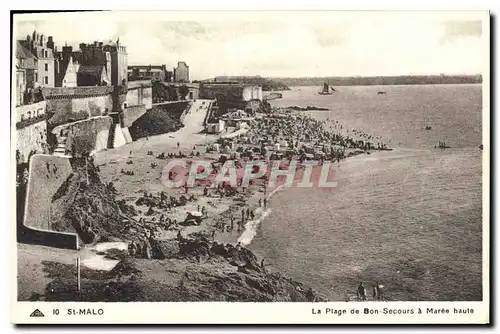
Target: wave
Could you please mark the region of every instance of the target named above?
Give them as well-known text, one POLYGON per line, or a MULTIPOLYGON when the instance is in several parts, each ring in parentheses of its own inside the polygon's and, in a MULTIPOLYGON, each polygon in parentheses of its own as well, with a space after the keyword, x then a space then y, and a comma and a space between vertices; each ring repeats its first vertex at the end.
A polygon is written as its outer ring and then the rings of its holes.
MULTIPOLYGON (((271 214, 272 210, 271 208, 265 209, 259 207, 255 209, 255 213, 258 218, 253 220, 249 220, 245 225, 245 229, 238 239, 238 243, 245 246, 250 244, 257 233, 258 227, 262 220, 263 220, 271 214)), ((282 189, 283 189, 284 185, 281 185, 272 191, 267 197, 268 200, 275 194, 282 189)))
POLYGON ((257 232, 257 229, 261 221, 265 219, 272 211, 272 209, 268 209, 264 210, 261 208, 257 208, 256 210, 256 214, 261 216, 259 216, 259 218, 253 220, 249 220, 245 225, 245 229, 244 231, 238 239, 238 243, 245 246, 250 244, 255 236, 257 232))

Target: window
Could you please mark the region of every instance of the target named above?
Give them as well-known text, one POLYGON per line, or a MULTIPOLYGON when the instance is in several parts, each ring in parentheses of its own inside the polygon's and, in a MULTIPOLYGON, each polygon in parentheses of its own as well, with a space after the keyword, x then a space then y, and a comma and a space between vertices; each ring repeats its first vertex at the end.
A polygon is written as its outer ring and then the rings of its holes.
POLYGON ((48 76, 45 76, 44 79, 44 83, 47 84, 48 84, 48 76))
POLYGON ((38 82, 38 73, 35 73, 35 82, 38 82))
POLYGON ((48 71, 48 64, 44 64, 45 67, 45 71, 48 71))
POLYGON ((44 50, 44 57, 47 58, 48 57, 48 53, 47 50, 44 50))

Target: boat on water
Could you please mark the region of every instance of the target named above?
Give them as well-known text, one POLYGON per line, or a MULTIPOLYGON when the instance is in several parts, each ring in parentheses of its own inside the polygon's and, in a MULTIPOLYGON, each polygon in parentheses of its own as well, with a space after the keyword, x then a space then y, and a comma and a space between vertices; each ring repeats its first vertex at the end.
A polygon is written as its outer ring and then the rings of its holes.
POLYGON ((332 95, 333 93, 334 92, 330 92, 329 85, 326 83, 324 83, 323 88, 324 89, 320 92, 317 93, 320 95, 332 95))
POLYGON ((438 146, 435 146, 435 148, 444 149, 450 148, 450 146, 448 146, 445 142, 441 142, 441 140, 438 144, 438 146))

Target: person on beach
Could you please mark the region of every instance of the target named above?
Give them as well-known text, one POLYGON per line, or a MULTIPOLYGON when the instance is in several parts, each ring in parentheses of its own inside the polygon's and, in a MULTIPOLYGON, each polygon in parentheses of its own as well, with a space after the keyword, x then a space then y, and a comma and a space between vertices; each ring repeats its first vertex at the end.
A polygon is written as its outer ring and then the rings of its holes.
POLYGON ((357 288, 357 295, 360 301, 366 301, 366 290, 364 285, 361 281, 357 288))
POLYGON ((259 207, 263 206, 262 205, 262 199, 259 199, 258 202, 259 207))
POLYGON ((177 147, 179 150, 180 145, 179 141, 178 143, 177 141, 177 147))
POLYGON ((243 208, 241 212, 242 214, 242 220, 244 220, 245 216, 245 211, 243 208))
POLYGON ((264 269, 265 269, 264 264, 264 257, 261 261, 261 268, 264 269))
POLYGON ((200 212, 200 205, 197 206, 197 211, 200 212))
POLYGON ((373 301, 375 301, 379 300, 378 289, 378 281, 374 286, 373 284, 372 293, 372 297, 373 301))
POLYGON ((264 202, 264 207, 266 210, 267 206, 267 198, 264 198, 263 204, 264 202))
POLYGON ((247 208, 246 213, 247 220, 250 219, 250 208, 247 208))
POLYGON ((212 241, 215 241, 215 230, 213 230, 212 233, 212 241))
POLYGON ((234 218, 232 215, 230 218, 230 222, 231 230, 233 230, 234 226, 234 218))
POLYGON ((254 220, 255 216, 253 209, 252 211, 251 209, 250 214, 251 220, 254 220))
POLYGON ((377 296, 379 301, 383 300, 383 291, 384 285, 383 285, 378 282, 376 283, 377 289, 377 296))
POLYGON ((204 218, 205 216, 206 218, 206 214, 207 214, 205 206, 203 206, 201 212, 204 218))

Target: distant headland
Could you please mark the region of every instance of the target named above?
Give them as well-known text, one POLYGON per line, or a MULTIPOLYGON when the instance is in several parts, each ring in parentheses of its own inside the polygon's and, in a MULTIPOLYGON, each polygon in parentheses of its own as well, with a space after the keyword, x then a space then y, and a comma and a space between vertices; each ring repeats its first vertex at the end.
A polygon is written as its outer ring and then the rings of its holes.
POLYGON ((306 77, 296 78, 274 77, 269 79, 287 86, 322 86, 326 81, 329 85, 336 86, 357 86, 380 85, 410 85, 433 84, 459 84, 482 83, 482 75, 443 75, 400 76, 377 76, 363 77, 359 76, 345 77, 306 77))
POLYGON ((290 88, 285 84, 273 78, 268 78, 264 77, 258 76, 217 76, 211 79, 202 80, 199 82, 213 82, 226 83, 231 82, 252 85, 257 85, 261 86, 263 91, 281 91, 290 90, 290 88))

